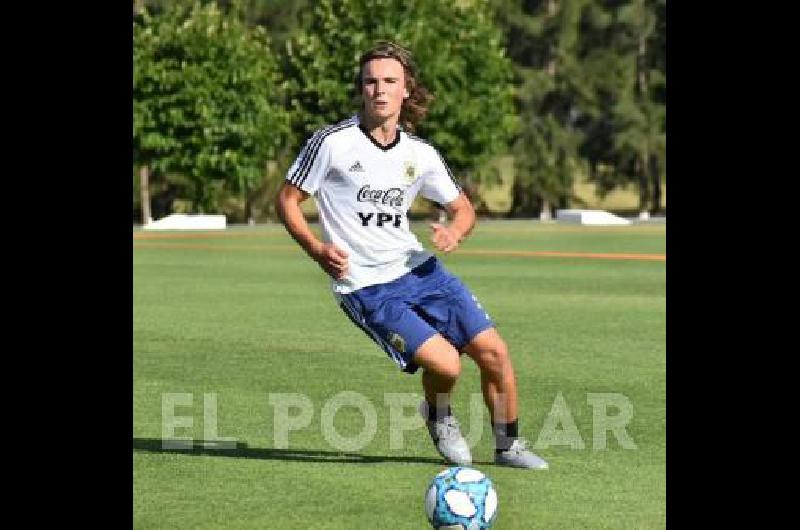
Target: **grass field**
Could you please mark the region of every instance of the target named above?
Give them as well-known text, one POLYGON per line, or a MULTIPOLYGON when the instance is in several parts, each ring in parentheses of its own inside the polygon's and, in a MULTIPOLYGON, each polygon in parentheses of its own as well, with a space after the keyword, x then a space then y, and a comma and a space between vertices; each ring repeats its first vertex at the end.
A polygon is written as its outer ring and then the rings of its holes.
MULTIPOLYGON (((419 377, 404 374, 335 306, 325 277, 277 225, 209 233, 133 232, 134 348, 134 528, 426 529, 423 496, 430 479, 444 467, 422 426, 405 432, 402 450, 391 444, 386 393, 422 396, 419 377), (341 451, 328 442, 322 426, 323 408, 342 390, 361 393, 376 411, 377 433, 358 451, 341 451), (204 394, 215 394, 217 434, 238 441, 236 450, 163 449, 162 405, 168 394, 191 394, 192 404, 170 410, 192 421, 191 427, 178 427, 173 435, 201 440, 205 437, 204 394), (314 412, 309 426, 289 433, 289 449, 275 448, 271 394, 298 393, 309 397, 314 412)), ((459 251, 441 259, 468 284, 498 325, 512 352, 520 391, 522 434, 541 446, 536 452, 550 462, 550 470, 536 472, 496 467, 492 464, 493 442, 488 421, 469 421, 470 402, 480 393, 478 370, 467 359, 454 396, 454 409, 474 444, 474 466, 491 476, 500 498, 495 529, 645 529, 666 527, 666 297, 665 224, 609 228, 519 222, 481 222, 459 251), (625 428, 636 448, 626 448, 613 431, 596 428, 591 401, 598 393, 624 397, 632 405, 633 417, 625 428), (557 419, 557 433, 566 434, 573 420, 580 439, 542 447, 547 419, 557 419), (650 256, 647 260, 620 259, 630 254, 650 256), (566 404, 558 412, 551 415, 554 403, 566 404), (594 438, 607 437, 604 450, 594 438), (543 252, 571 253, 566 258, 543 252)), ((332 419, 337 433, 344 437, 356 437, 368 423, 354 407, 343 407, 332 419)))

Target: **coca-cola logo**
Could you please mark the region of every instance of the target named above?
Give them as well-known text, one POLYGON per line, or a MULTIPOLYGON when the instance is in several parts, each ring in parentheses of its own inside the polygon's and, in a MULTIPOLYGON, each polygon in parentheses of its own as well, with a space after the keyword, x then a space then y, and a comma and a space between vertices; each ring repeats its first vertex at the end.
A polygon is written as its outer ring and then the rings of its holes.
POLYGON ((357 200, 360 202, 371 202, 377 204, 382 204, 394 207, 398 207, 402 206, 404 197, 404 191, 399 188, 392 188, 384 190, 378 189, 371 189, 369 185, 364 185, 359 191, 357 195, 357 200))

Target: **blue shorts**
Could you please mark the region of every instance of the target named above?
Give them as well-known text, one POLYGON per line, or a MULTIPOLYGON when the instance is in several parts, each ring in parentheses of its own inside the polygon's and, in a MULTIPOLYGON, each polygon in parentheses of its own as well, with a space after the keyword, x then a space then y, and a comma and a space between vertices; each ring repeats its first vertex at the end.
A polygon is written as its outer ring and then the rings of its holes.
POLYGON ((419 368, 412 360, 419 346, 438 332, 460 352, 477 334, 495 325, 488 314, 461 280, 446 270, 436 257, 431 257, 421 265, 392 282, 369 286, 347 294, 337 294, 340 306, 351 320, 379 345, 404 372, 413 373, 419 368))

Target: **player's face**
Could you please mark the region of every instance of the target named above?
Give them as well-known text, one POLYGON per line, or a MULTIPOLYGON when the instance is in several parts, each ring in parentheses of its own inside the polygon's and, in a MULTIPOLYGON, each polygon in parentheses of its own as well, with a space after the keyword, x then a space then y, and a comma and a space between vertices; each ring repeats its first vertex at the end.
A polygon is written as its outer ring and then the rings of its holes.
POLYGON ((402 64, 394 58, 377 58, 369 61, 364 65, 362 73, 362 94, 366 113, 371 117, 381 121, 399 116, 403 100, 408 96, 405 84, 405 76, 402 64))

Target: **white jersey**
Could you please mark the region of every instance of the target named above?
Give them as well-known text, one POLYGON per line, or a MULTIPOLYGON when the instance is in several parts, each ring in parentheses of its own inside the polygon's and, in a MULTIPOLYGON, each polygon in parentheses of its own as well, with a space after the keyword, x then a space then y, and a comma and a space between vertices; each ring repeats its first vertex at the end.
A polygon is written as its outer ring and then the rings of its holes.
POLYGON ((356 115, 349 119, 318 130, 309 140, 287 173, 286 180, 314 197, 318 208, 324 241, 333 243, 348 253, 349 271, 345 279, 333 281, 332 288, 336 293, 347 293, 371 285, 390 282, 408 272, 432 256, 410 230, 406 213, 418 193, 431 200, 444 205, 456 199, 461 191, 452 174, 435 148, 426 142, 398 128, 395 141, 385 147, 377 143, 360 123, 356 115))

